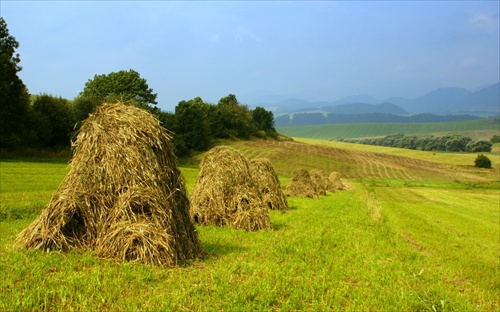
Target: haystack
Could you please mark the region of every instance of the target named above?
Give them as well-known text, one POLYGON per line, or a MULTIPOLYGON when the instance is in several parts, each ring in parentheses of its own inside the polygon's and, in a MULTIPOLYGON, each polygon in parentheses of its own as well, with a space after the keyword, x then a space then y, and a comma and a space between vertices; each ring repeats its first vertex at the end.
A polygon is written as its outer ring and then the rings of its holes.
POLYGON ((258 187, 251 175, 247 158, 231 147, 219 146, 208 151, 202 160, 199 175, 195 186, 190 197, 192 206, 191 215, 194 221, 203 225, 228 226, 249 231, 271 228, 268 210, 262 199, 262 196, 258 187))
POLYGON ((312 180, 316 187, 317 191, 319 195, 326 195, 326 190, 327 192, 329 182, 327 178, 322 170, 311 170, 309 173, 312 180))
POLYGON ((355 188, 354 184, 353 184, 346 179, 342 178, 340 174, 336 172, 332 172, 329 176, 328 181, 329 179, 329 185, 328 190, 332 192, 336 190, 354 190, 355 188))
POLYGON ((92 249, 98 257, 172 266, 205 255, 197 234, 189 215, 189 203, 183 179, 177 167, 177 161, 170 142, 171 137, 152 114, 142 109, 122 104, 103 104, 83 123, 74 143, 74 154, 70 166, 70 171, 48 205, 41 213, 16 239, 18 245, 29 249, 58 250, 66 251, 76 248, 84 250, 92 249))
POLYGON ((249 164, 252 177, 257 184, 261 191, 264 203, 272 210, 280 210, 285 211, 289 209, 285 196, 281 188, 281 184, 279 179, 270 160, 263 158, 251 160, 249 164))
POLYGON ((310 176, 309 172, 306 169, 300 168, 292 172, 292 177, 291 182, 287 185, 285 193, 286 196, 298 197, 313 198, 319 198, 318 192, 315 185, 310 176))

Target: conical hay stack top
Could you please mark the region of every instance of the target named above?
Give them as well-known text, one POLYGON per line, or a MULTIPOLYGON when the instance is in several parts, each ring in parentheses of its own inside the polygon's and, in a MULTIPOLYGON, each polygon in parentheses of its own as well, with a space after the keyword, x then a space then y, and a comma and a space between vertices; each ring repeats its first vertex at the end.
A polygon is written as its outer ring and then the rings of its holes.
POLYGON ((197 181, 190 198, 192 207, 191 214, 194 221, 204 225, 225 226, 252 231, 271 228, 267 207, 263 201, 260 191, 251 176, 247 158, 234 149, 226 146, 219 146, 212 149, 204 156, 197 181))
POLYGON ((289 209, 285 196, 281 188, 281 184, 279 179, 270 160, 263 158, 259 158, 250 161, 249 165, 252 176, 259 187, 262 194, 264 203, 266 203, 270 209, 284 211, 289 209))
POLYGON ((311 178, 309 173, 306 169, 300 168, 292 171, 292 178, 289 184, 286 188, 285 193, 286 196, 298 197, 311 198, 318 198, 319 194, 314 183, 311 178))
POLYGON ((175 265, 205 255, 189 214, 189 204, 183 179, 177 167, 177 163, 170 141, 170 136, 153 115, 142 109, 122 104, 102 104, 82 125, 74 145, 74 154, 68 175, 47 206, 31 225, 18 235, 17 242, 21 247, 32 248, 68 250, 73 248, 92 249, 100 257, 165 265, 175 265))

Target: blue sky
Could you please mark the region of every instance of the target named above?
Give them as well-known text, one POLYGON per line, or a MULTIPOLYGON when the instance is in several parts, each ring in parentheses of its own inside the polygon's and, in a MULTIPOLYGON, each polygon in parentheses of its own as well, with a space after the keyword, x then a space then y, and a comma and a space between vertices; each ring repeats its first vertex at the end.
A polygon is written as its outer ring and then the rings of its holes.
POLYGON ((97 74, 108 74, 115 71, 135 69, 158 94, 159 107, 171 112, 178 102, 199 96, 209 102, 216 103, 220 98, 232 93, 243 103, 251 103, 264 96, 280 98, 295 97, 313 101, 333 101, 352 95, 366 93, 380 99, 396 96, 415 98, 439 87, 460 87, 472 90, 500 81, 499 16, 499 1, 390 1, 386 2, 370 1, 302 1, 217 1, 186 1, 178 2, 156 1, 11 1, 1 0, 0 15, 6 19, 10 34, 19 41, 22 70, 19 74, 32 94, 46 93, 71 99, 84 89, 85 82, 97 74))

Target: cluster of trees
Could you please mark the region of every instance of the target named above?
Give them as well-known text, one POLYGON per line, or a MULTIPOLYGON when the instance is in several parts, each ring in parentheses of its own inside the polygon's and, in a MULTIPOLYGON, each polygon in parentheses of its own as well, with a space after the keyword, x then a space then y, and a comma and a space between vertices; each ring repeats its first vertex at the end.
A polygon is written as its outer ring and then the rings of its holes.
POLYGON ((62 148, 69 147, 71 139, 78 130, 79 124, 100 105, 105 102, 123 102, 143 108, 156 115, 165 127, 174 133, 173 143, 177 154, 182 155, 194 150, 201 151, 209 149, 215 139, 247 139, 251 137, 277 138, 278 134, 275 129, 273 113, 260 107, 251 110, 246 106, 239 103, 235 95, 230 94, 215 104, 206 103, 200 97, 187 101, 181 101, 175 109, 175 113, 162 112, 157 106, 156 95, 148 85, 146 80, 133 70, 113 72, 109 74, 96 75, 86 83, 82 92, 72 101, 46 94, 30 96, 26 87, 17 74, 22 69, 19 65, 20 57, 15 52, 19 44, 9 33, 4 19, 0 17, 0 63, 2 74, 0 81, 0 148, 34 147, 39 148, 62 148))
POLYGON ((484 139, 473 139, 462 135, 450 134, 440 137, 427 137, 407 136, 403 134, 397 134, 379 138, 347 139, 336 139, 339 141, 372 145, 394 147, 426 151, 440 151, 463 152, 491 152, 492 146, 492 142, 484 139))
POLYGON ((276 118, 276 126, 298 126, 305 125, 328 124, 353 123, 420 123, 441 122, 445 122, 469 120, 479 119, 479 117, 468 115, 446 115, 420 114, 409 116, 404 116, 385 113, 350 114, 337 114, 331 113, 327 114, 319 113, 294 113, 292 118, 288 115, 283 115, 276 118))
POLYGON ((240 104, 235 95, 229 94, 228 96, 221 98, 217 104, 206 103, 199 97, 186 101, 179 102, 175 109, 175 113, 168 113, 160 112, 159 118, 165 126, 176 134, 173 140, 174 146, 178 155, 183 155, 192 151, 201 151, 206 150, 211 146, 213 141, 219 139, 248 139, 252 137, 267 138, 277 139, 278 134, 274 126, 274 117, 272 112, 268 111, 261 107, 257 107, 251 111, 246 105, 240 104))

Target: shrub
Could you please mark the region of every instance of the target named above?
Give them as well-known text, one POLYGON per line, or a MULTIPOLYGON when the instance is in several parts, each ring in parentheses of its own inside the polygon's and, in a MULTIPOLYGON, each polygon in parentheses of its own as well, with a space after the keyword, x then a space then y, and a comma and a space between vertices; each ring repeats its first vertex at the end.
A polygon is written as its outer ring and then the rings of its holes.
POLYGON ((482 154, 480 156, 479 154, 475 160, 475 166, 479 168, 490 168, 492 167, 491 162, 491 160, 486 156, 482 154))

